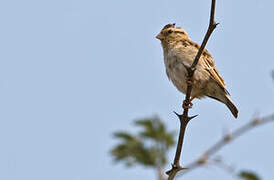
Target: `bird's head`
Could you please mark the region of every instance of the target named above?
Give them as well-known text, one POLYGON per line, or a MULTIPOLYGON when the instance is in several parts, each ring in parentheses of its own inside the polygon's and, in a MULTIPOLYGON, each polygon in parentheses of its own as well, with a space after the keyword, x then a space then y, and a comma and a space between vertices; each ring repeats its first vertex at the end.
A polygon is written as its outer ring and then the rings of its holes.
POLYGON ((185 31, 179 27, 175 27, 175 23, 173 24, 169 24, 165 25, 161 31, 156 37, 158 39, 164 44, 176 41, 184 40, 185 39, 189 39, 189 37, 185 31))

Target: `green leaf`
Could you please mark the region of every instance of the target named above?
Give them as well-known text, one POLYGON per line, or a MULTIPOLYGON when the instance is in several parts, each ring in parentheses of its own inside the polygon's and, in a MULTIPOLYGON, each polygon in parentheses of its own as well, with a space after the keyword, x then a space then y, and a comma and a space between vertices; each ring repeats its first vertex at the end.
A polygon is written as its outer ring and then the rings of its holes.
POLYGON ((249 171, 242 171, 239 173, 239 177, 240 177, 246 180, 260 180, 260 179, 256 173, 249 171))
POLYGON ((133 140, 135 137, 129 133, 127 132, 119 131, 121 132, 118 132, 114 133, 114 137, 119 138, 123 140, 128 141, 133 140))
POLYGON ((143 143, 138 136, 133 136, 126 132, 118 132, 113 135, 116 137, 123 140, 120 144, 116 145, 111 151, 111 154, 115 157, 115 161, 125 161, 125 162, 127 166, 131 166, 136 163, 139 163, 148 166, 154 166, 156 161, 152 154, 145 148, 143 143))
POLYGON ((139 164, 141 165, 148 166, 157 167, 165 165, 167 161, 166 158, 166 154, 169 148, 175 144, 174 138, 175 134, 174 132, 168 132, 164 123, 156 116, 155 117, 142 119, 134 121, 134 125, 138 126, 140 129, 139 133, 135 134, 129 133, 131 132, 121 131, 114 133, 114 137, 120 141, 111 151, 112 156, 113 156, 115 161, 120 162, 124 162, 126 166, 131 166, 135 164, 139 164))
POLYGON ((166 128, 163 122, 156 116, 155 117, 143 119, 141 120, 136 120, 135 123, 137 125, 143 127, 143 129, 140 133, 140 137, 141 136, 145 138, 149 138, 153 140, 164 144, 168 147, 170 147, 174 145, 175 144, 174 137, 175 133, 174 132, 168 133, 170 132, 167 132, 166 128))

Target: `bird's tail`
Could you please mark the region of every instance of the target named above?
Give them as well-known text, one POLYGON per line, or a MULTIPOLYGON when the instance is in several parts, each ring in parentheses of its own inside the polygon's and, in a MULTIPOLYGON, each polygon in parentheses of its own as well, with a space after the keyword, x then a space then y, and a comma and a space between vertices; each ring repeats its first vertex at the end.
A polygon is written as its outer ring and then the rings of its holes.
POLYGON ((225 103, 227 107, 228 107, 235 118, 239 117, 238 116, 238 109, 237 108, 230 98, 229 95, 226 95, 226 102, 225 103))

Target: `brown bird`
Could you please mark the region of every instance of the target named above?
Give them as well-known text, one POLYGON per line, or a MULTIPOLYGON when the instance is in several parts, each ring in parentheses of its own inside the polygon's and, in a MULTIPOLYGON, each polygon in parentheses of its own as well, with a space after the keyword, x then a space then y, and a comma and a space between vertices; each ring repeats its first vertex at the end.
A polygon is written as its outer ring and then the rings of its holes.
MULTIPOLYGON (((159 39, 161 42, 164 54, 164 61, 166 69, 166 73, 168 77, 173 83, 180 92, 186 94, 187 88, 187 71, 185 67, 186 66, 190 67, 200 47, 200 45, 192 41, 184 30, 179 27, 175 27, 175 24, 167 24, 155 38, 159 39)), ((223 103, 228 107, 235 118, 239 117, 238 116, 238 111, 236 107, 229 97, 229 93, 226 89, 224 81, 216 68, 215 63, 211 54, 205 49, 202 54, 196 68, 193 78, 193 87, 191 95, 191 100, 198 98, 209 97, 219 101, 223 103)))

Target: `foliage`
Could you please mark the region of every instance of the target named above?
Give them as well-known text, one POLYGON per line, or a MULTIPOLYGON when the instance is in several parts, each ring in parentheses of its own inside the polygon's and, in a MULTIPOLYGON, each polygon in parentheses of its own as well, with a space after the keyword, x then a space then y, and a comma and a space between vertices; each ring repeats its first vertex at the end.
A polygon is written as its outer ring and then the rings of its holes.
POLYGON ((241 171, 239 174, 239 176, 245 180, 260 180, 260 178, 258 177, 259 176, 254 173, 255 172, 246 171, 241 171))
POLYGON ((166 164, 166 154, 169 149, 175 144, 174 138, 175 132, 168 132, 164 123, 157 117, 153 117, 151 118, 142 119, 134 121, 134 125, 141 128, 141 129, 136 135, 125 131, 121 131, 114 133, 114 137, 120 140, 120 143, 114 147, 111 151, 112 156, 114 157, 115 161, 120 162, 125 162, 126 165, 129 166, 137 164, 154 167, 160 167, 166 164))

